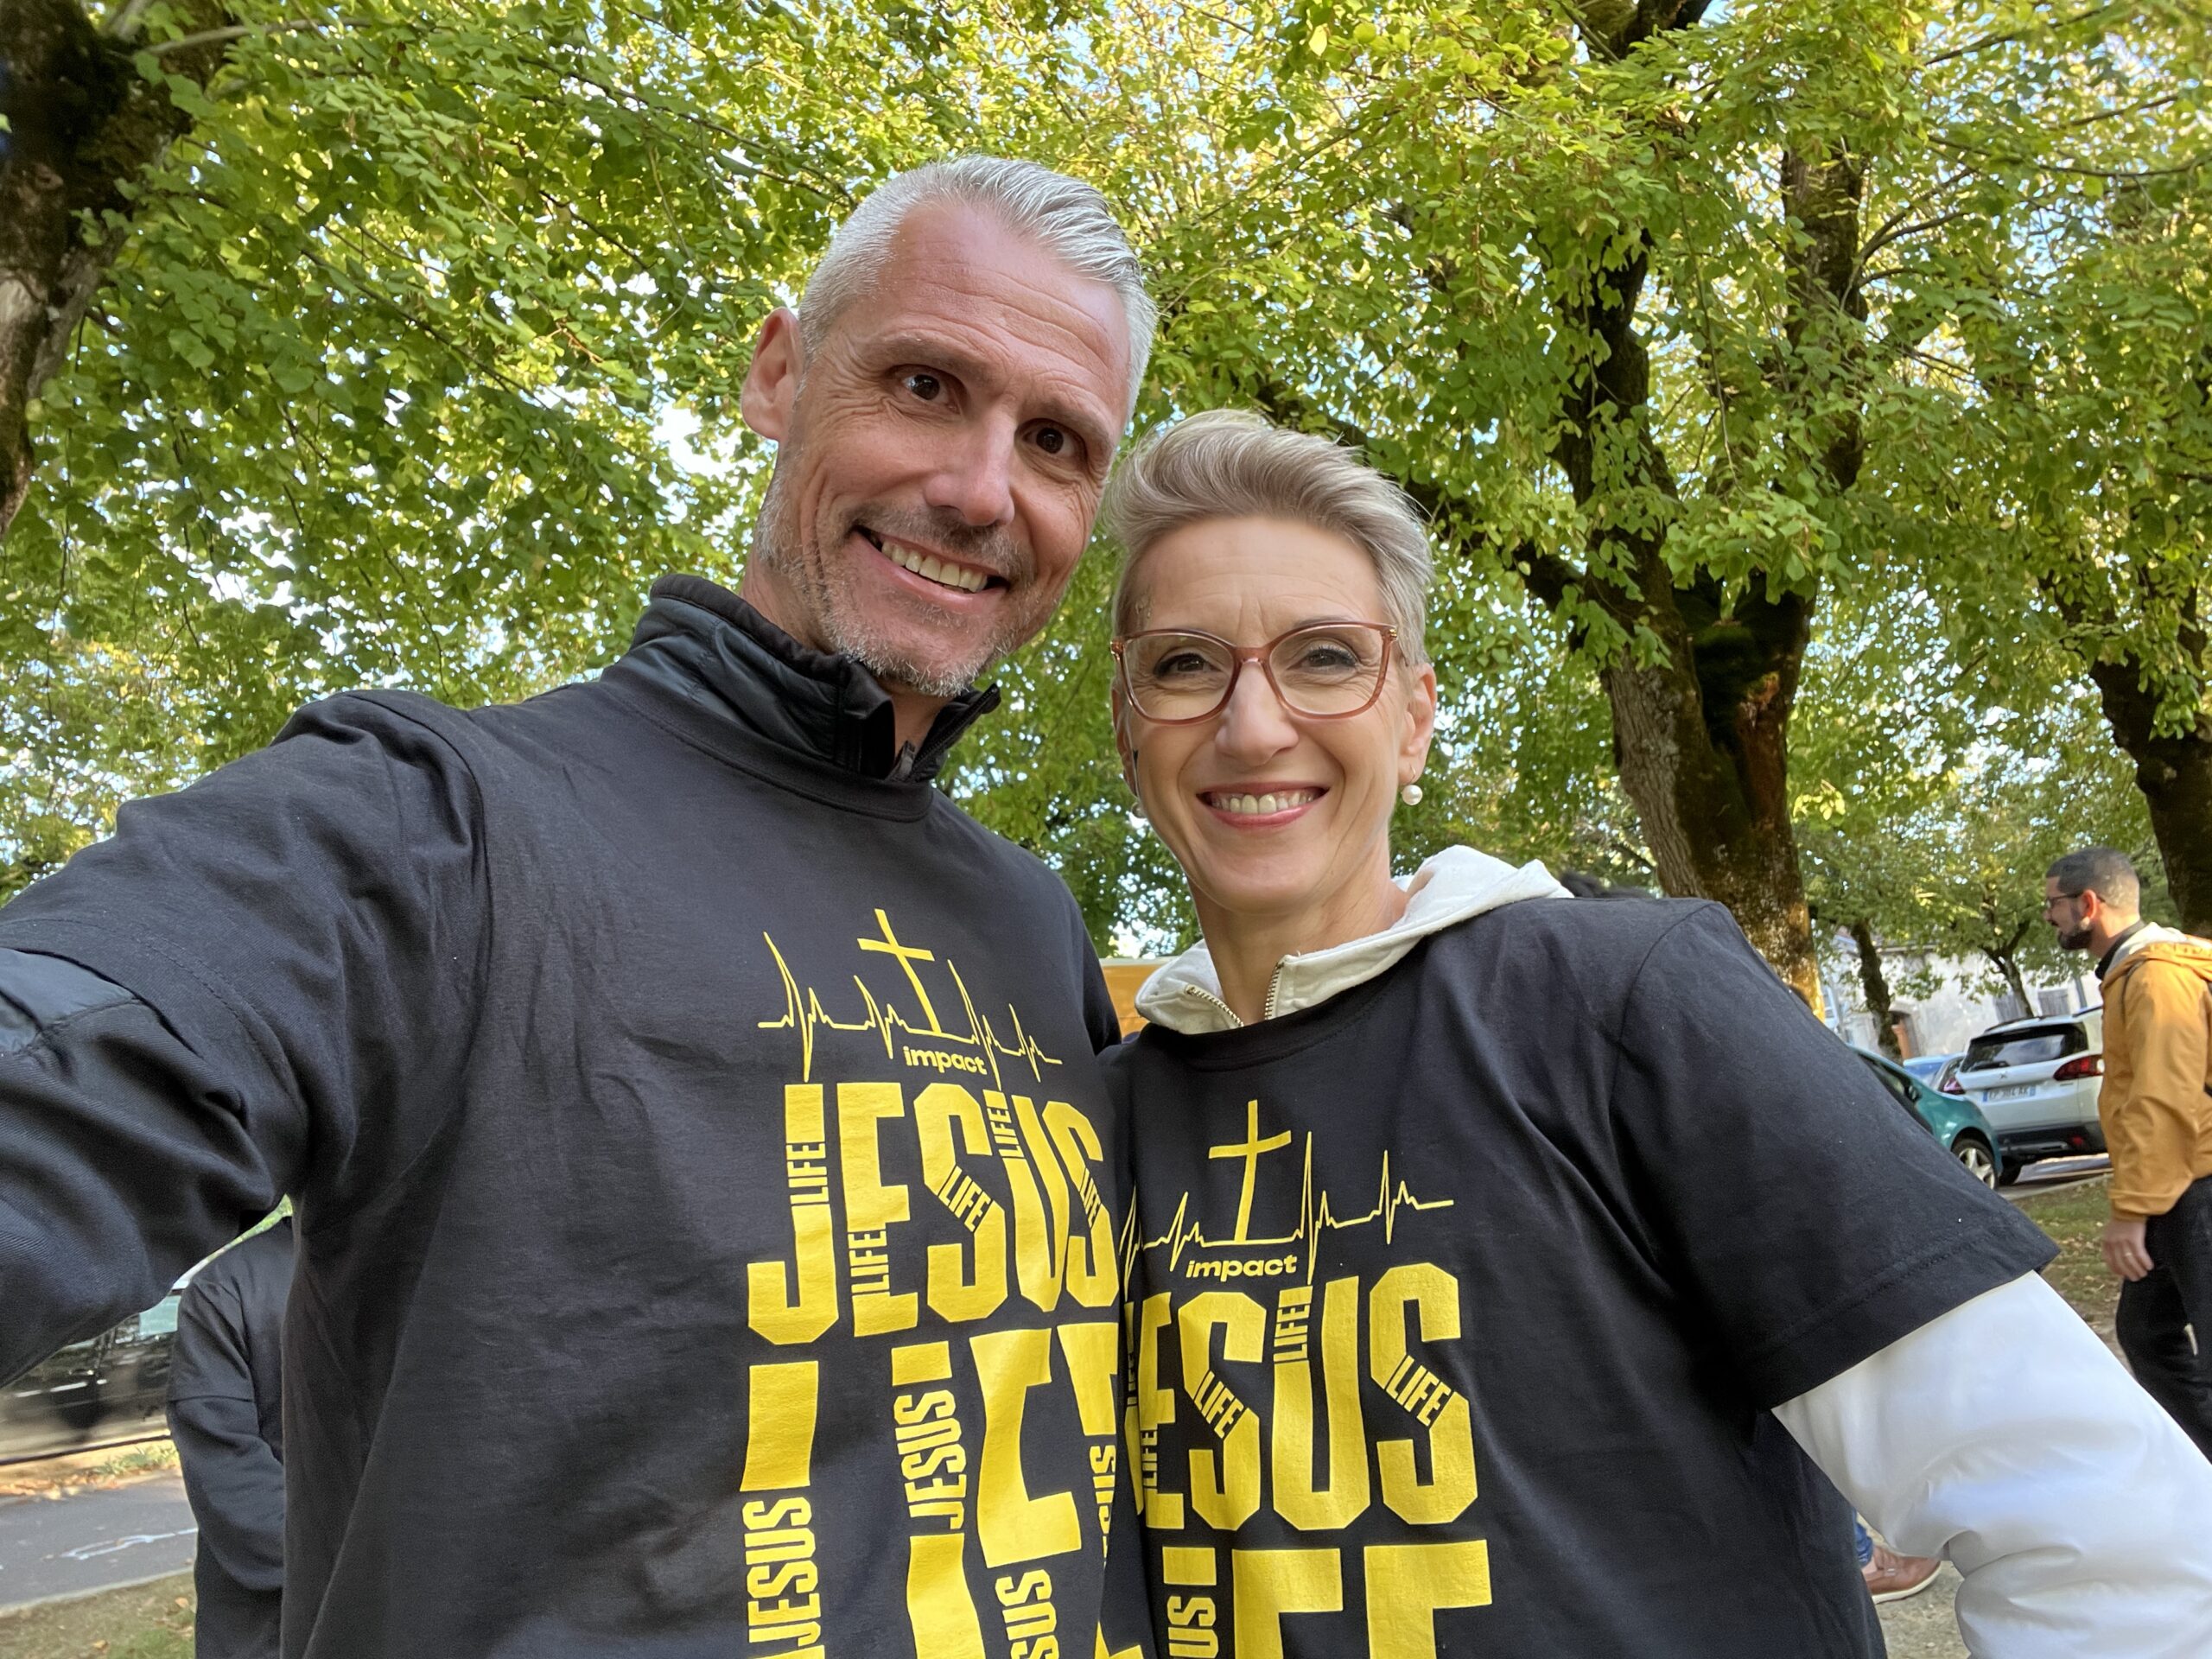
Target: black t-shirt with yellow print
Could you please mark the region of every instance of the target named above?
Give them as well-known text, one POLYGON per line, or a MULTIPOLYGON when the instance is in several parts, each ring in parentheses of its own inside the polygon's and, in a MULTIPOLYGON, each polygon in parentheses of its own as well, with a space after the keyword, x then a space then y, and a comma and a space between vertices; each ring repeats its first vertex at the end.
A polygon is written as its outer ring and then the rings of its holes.
MULTIPOLYGON (((398 693, 348 696, 304 711, 278 743, 171 798, 126 809, 121 835, 0 914, 0 946, 66 958, 132 991, 161 1017, 105 1039, 99 1014, 51 1033, 67 1063, 0 1073, 0 1211, 79 1192, 90 1215, 124 1183, 149 1233, 185 1230, 194 1205, 270 1181, 296 1193, 300 1265, 286 1324, 287 1652, 296 1659, 780 1659, 914 1655, 933 1659, 1097 1659, 1143 1643, 1141 1592, 1115 1600, 1131 1632, 1101 1631, 1108 1524, 1119 1483, 1118 1131, 1092 1056, 1118 1033, 1079 912, 1050 870, 976 824, 887 748, 888 705, 854 664, 805 652, 719 588, 664 582, 632 652, 601 677, 516 706, 461 712, 398 693), (72 1090, 105 1063, 115 1088, 72 1090), (84 1134, 36 1132, 74 1115, 84 1134)), ((0 1236, 0 1286, 47 1281, 0 1236)))
POLYGON ((1763 964, 1717 906, 1542 899, 1513 905, 1435 934, 1389 971, 1318 1007, 1249 1028, 1192 1036, 1150 1027, 1108 1056, 1109 1082, 1130 1116, 1137 1189, 1128 1249, 1127 1460, 1137 1488, 1156 1643, 1167 1659, 1466 1653, 1497 1659, 1633 1654, 1639 1659, 1855 1659, 1883 1651, 1853 1552, 1847 1506, 1769 1413, 1947 1310, 2041 1265, 2051 1249, 2037 1229, 1965 1175, 1763 964))

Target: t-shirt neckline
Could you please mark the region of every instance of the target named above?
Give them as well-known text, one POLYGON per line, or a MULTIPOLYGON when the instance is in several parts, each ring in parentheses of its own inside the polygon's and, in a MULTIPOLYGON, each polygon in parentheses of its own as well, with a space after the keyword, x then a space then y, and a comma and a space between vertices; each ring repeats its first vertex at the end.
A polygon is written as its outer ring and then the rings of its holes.
POLYGON ((1403 957, 1384 971, 1324 1001, 1255 1024, 1213 1032, 1179 1033, 1157 1024, 1147 1026, 1133 1040, 1158 1043, 1163 1052, 1194 1070, 1215 1071, 1277 1060, 1324 1041, 1366 1012, 1402 976, 1418 975, 1432 942, 1442 933, 1426 936, 1403 957))

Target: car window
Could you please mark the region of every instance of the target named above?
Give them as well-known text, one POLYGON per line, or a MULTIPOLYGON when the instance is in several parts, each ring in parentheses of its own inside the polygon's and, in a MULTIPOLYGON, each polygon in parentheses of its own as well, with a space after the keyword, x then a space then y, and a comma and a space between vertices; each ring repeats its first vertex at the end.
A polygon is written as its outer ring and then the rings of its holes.
POLYGON ((2086 1050, 2088 1044, 2082 1027, 2072 1024, 2024 1029, 1977 1037, 1970 1044, 1960 1071, 1967 1072, 2055 1061, 2086 1050))
POLYGON ((1868 1069, 1899 1103, 1910 1109, 1913 1101, 1910 1086, 1904 1080, 1885 1066, 1869 1058, 1865 1060, 1868 1069))

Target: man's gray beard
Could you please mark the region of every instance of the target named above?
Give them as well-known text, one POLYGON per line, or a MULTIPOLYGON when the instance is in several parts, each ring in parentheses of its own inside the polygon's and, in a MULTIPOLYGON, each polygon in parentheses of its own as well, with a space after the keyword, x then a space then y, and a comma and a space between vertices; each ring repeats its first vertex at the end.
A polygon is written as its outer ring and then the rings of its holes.
POLYGON ((995 642, 984 646, 973 662, 947 669, 918 663, 863 632, 861 624, 842 614, 834 585, 804 559, 789 553, 795 537, 791 527, 784 522, 789 516, 779 489, 780 474, 772 474, 754 527, 748 556, 764 569, 772 570, 804 594, 825 650, 853 658, 880 682, 923 696, 951 699, 968 692, 978 675, 1001 653, 995 642))

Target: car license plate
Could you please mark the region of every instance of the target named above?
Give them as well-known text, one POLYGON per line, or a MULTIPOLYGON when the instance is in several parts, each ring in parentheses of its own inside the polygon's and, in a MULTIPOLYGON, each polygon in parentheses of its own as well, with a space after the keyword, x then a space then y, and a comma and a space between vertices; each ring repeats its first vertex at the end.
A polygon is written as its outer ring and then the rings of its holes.
POLYGON ((2040 1085, 2033 1084, 1996 1086, 1986 1091, 1984 1099, 1993 1101, 2020 1098, 2035 1094, 2040 1085))

